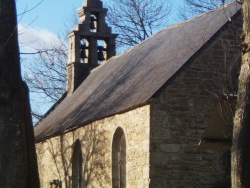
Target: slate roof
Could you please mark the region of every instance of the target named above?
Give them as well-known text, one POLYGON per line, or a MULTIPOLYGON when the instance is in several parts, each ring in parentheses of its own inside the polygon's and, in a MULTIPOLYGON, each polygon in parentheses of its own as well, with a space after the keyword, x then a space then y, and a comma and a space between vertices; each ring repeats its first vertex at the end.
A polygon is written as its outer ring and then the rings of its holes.
POLYGON ((133 48, 122 54, 112 58, 102 65, 92 71, 91 73, 72 95, 67 96, 56 108, 35 127, 35 136, 37 142, 53 136, 58 135, 68 130, 129 109, 134 108, 147 102, 154 94, 158 90, 215 34, 221 27, 227 23, 236 12, 240 9, 240 5, 234 2, 218 9, 201 15, 197 17, 179 24, 173 25, 164 29, 133 48))

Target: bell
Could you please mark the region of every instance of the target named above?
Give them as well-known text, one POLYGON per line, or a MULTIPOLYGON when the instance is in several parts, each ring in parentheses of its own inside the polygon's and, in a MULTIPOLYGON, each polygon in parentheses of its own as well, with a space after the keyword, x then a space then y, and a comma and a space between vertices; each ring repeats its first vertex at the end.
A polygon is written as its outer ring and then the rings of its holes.
POLYGON ((95 19, 92 15, 90 18, 90 29, 92 30, 96 29, 95 24, 95 19))
POLYGON ((81 54, 80 55, 82 59, 88 58, 87 57, 87 56, 85 52, 85 50, 81 50, 81 54))
POLYGON ((100 61, 104 61, 105 59, 103 51, 105 50, 102 46, 98 46, 98 60, 100 61))
POLYGON ((87 58, 87 56, 85 50, 87 48, 86 45, 81 45, 81 50, 80 57, 83 59, 87 58))
POLYGON ((98 60, 100 61, 104 61, 105 59, 103 52, 104 51, 99 51, 98 54, 98 60))

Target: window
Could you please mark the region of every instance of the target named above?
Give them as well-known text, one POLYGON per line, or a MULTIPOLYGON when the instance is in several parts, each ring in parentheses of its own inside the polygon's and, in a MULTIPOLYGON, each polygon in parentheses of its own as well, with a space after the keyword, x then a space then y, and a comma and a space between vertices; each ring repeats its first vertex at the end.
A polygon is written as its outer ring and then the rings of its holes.
POLYGON ((125 137, 124 132, 119 126, 115 132, 113 139, 112 146, 112 187, 115 188, 125 188, 126 186, 126 141, 125 137))
POLYGON ((72 158, 72 187, 75 188, 82 188, 83 183, 82 174, 82 164, 83 160, 82 157, 81 144, 79 140, 78 139, 75 143, 72 158))

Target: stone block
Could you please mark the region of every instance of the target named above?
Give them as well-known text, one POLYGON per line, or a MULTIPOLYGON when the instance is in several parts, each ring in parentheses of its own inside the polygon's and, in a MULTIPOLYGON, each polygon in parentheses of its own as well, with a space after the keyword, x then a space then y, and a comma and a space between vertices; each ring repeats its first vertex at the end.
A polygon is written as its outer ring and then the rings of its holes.
POLYGON ((162 152, 169 153, 175 153, 179 152, 181 148, 179 144, 163 144, 159 146, 161 147, 160 148, 162 152))

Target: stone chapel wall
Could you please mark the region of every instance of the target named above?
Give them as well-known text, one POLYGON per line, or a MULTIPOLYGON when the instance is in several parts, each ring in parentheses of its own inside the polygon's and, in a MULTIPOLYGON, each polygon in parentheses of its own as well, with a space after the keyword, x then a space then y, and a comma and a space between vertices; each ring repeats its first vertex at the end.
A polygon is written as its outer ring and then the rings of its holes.
POLYGON ((156 188, 167 187, 171 188, 182 187, 186 188, 191 187, 203 188, 210 187, 227 187, 230 181, 230 171, 224 152, 204 151, 197 150, 197 146, 215 106, 219 103, 217 96, 223 93, 224 85, 221 80, 226 77, 225 64, 228 69, 234 67, 230 65, 240 56, 238 37, 241 33, 240 27, 241 25, 241 18, 239 14, 237 20, 230 23, 193 57, 189 61, 178 73, 174 75, 150 101, 150 105, 146 105, 133 110, 99 120, 66 133, 36 144, 41 185, 42 188, 48 188, 53 180, 59 180, 62 184, 62 188, 72 188, 72 159, 74 144, 79 141, 81 145, 82 161, 83 186, 90 188, 107 187, 112 187, 112 142, 114 134, 118 127, 122 128, 125 134, 126 146, 126 187, 131 188, 140 188, 149 187, 156 188))
POLYGON ((149 120, 150 122, 149 113, 150 106, 145 104, 145 106, 120 114, 105 118, 82 127, 70 132, 49 139, 36 145, 37 150, 39 170, 41 183, 41 188, 48 188, 53 180, 58 180, 62 182, 62 188, 72 188, 72 158, 74 143, 79 139, 81 146, 83 162, 82 165, 83 183, 84 187, 93 188, 102 188, 111 187, 112 177, 112 171, 111 162, 112 150, 111 152, 113 136, 118 127, 122 128, 125 134, 127 155, 126 160, 126 186, 131 188, 144 187, 148 187, 149 181, 149 120))
POLYGON ((172 79, 168 81, 165 85, 151 101, 151 119, 150 136, 151 140, 150 145, 150 176, 151 182, 150 187, 155 187, 159 188, 163 187, 174 188, 181 187, 185 188, 190 187, 205 188, 218 187, 230 187, 230 158, 224 157, 228 155, 224 152, 206 151, 202 151, 198 149, 199 142, 216 105, 218 104, 219 98, 226 90, 223 82, 228 74, 227 70, 232 69, 232 64, 240 61, 241 53, 238 46, 239 42, 238 40, 241 33, 241 15, 237 14, 237 20, 231 22, 212 38, 212 40, 207 44, 193 57, 189 61, 172 79))

